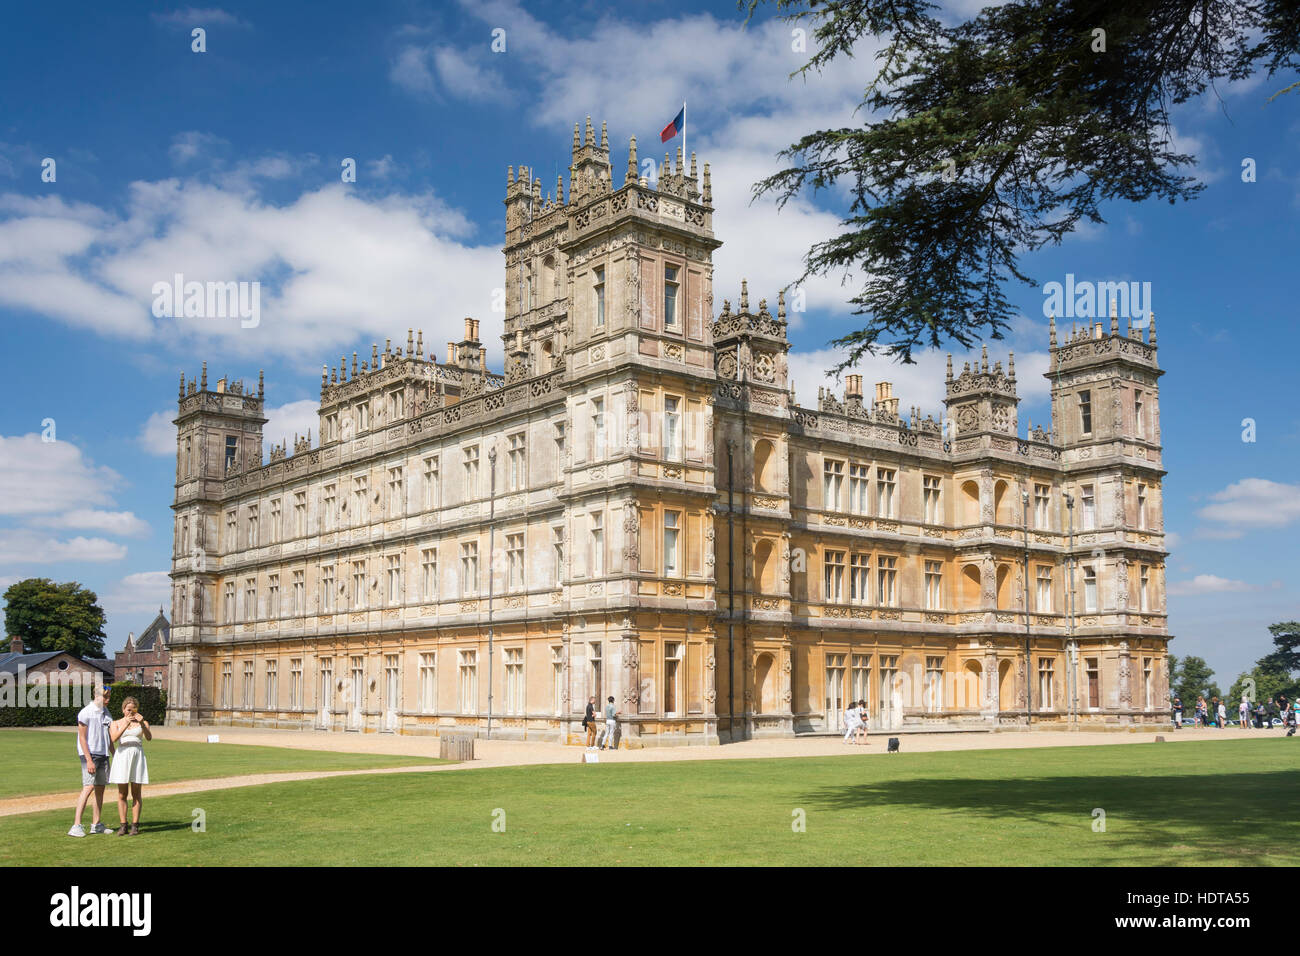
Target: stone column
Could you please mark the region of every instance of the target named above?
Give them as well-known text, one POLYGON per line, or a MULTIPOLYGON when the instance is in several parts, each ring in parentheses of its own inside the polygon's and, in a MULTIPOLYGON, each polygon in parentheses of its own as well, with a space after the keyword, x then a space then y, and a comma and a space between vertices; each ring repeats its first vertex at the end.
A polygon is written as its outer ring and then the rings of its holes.
POLYGON ((622 698, 623 719, 620 726, 629 748, 637 748, 641 747, 640 732, 641 728, 638 719, 640 690, 639 643, 630 618, 624 618, 621 639, 621 654, 624 684, 622 698))

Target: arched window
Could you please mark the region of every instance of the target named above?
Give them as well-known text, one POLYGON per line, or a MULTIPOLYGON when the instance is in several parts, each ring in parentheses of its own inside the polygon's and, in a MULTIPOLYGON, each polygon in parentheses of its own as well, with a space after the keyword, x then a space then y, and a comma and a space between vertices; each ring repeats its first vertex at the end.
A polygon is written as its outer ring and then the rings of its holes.
POLYGON ((1005 609, 1011 606, 1011 590, 1013 585, 1011 565, 998 565, 996 576, 997 601, 996 606, 1000 609, 1005 609))
POLYGON ((961 602, 963 607, 967 609, 975 609, 981 606, 981 578, 979 566, 970 563, 963 568, 961 578, 961 602))
POLYGON ((777 705, 777 670, 774 665, 774 657, 770 654, 764 653, 758 657, 755 667, 755 713, 775 713, 779 709, 777 705))
POLYGON ((980 524, 980 496, 978 484, 972 480, 968 480, 961 485, 961 523, 967 526, 980 524))
POLYGON ((754 477, 756 489, 768 492, 776 491, 777 467, 775 447, 771 441, 763 439, 755 443, 754 454, 754 477))

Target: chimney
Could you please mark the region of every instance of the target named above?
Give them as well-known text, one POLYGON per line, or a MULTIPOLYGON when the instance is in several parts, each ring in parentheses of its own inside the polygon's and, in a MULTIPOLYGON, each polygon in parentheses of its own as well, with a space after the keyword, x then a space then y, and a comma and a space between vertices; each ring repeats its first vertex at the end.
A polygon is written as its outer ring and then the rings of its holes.
POLYGON ((447 364, 450 365, 455 364, 456 360, 456 345, 452 342, 447 342, 447 364))
POLYGON ((862 393, 862 376, 858 374, 851 374, 846 377, 846 388, 845 393, 846 399, 854 397, 861 399, 862 393))
POLYGON ((468 317, 464 319, 465 327, 465 341, 474 341, 476 337, 474 333, 474 320, 468 317))
POLYGON ((10 638, 11 646, 11 651, 16 654, 24 654, 24 645, 21 637, 14 636, 10 638))

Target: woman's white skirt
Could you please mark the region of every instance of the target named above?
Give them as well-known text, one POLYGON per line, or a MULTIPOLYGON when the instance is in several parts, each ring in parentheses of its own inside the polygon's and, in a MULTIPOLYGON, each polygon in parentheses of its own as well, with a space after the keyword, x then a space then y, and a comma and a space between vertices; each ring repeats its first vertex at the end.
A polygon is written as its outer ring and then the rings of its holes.
POLYGON ((109 784, 126 784, 130 783, 149 784, 147 765, 143 747, 139 745, 127 745, 119 747, 111 762, 109 778, 109 784))

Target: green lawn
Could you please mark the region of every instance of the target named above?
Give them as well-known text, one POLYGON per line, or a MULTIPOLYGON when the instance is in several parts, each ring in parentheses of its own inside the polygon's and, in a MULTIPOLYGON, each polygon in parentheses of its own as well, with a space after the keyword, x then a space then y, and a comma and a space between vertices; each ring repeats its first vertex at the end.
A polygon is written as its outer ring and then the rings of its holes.
POLYGON ((0 865, 262 865, 292 860, 299 865, 761 864, 926 865, 1295 865, 1300 862, 1300 821, 1295 790, 1300 783, 1300 740, 1271 739, 841 757, 622 764, 573 764, 415 774, 371 775, 217 791, 146 801, 143 833, 133 838, 67 839, 68 811, 0 818, 0 865), (191 831, 194 808, 206 814, 206 832, 191 831), (795 809, 806 814, 806 832, 792 832, 795 809), (1094 832, 1094 808, 1105 810, 1105 832, 1094 832), (505 833, 491 829, 496 809, 505 813, 505 833))
MULTIPOLYGON (((302 771, 387 768, 407 765, 441 763, 436 759, 368 754, 341 753, 288 748, 173 741, 157 739, 146 744, 151 783, 163 783, 257 773, 302 771)), ((0 735, 0 799, 49 793, 73 792, 82 789, 74 732, 60 733, 35 730, 5 729, 0 735)))

